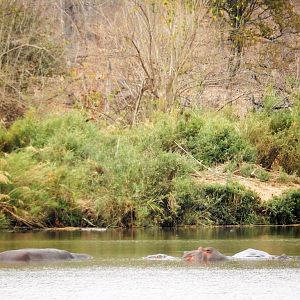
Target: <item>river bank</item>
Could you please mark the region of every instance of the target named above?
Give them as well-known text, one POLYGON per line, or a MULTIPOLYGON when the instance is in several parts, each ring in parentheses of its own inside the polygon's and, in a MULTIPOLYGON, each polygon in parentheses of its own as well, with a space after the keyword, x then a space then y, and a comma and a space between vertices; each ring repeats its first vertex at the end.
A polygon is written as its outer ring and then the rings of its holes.
POLYGON ((173 227, 185 225, 201 226, 255 224, 289 224, 300 223, 299 152, 299 142, 290 143, 299 128, 299 120, 292 111, 289 117, 293 123, 274 132, 274 119, 284 118, 276 114, 271 116, 251 113, 244 119, 235 118, 231 113, 215 113, 207 111, 192 111, 185 113, 159 114, 150 121, 131 127, 125 127, 88 121, 82 113, 74 111, 61 115, 41 115, 30 113, 7 129, 0 129, 0 224, 2 228, 20 226, 29 228, 62 227, 70 226, 77 227, 173 227), (256 188, 263 185, 270 188, 267 197, 256 188), (262 125, 266 131, 256 141, 256 136, 262 125), (261 141, 272 136, 274 141, 270 145, 261 141), (276 143, 280 144, 275 158, 273 152, 276 143), (271 163, 272 169, 268 170, 262 166, 271 163))

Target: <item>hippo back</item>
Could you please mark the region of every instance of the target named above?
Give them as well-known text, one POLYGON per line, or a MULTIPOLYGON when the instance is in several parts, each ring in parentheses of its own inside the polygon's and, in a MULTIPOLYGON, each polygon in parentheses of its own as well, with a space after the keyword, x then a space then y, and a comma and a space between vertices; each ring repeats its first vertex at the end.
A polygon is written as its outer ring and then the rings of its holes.
POLYGON ((235 255, 232 256, 232 258, 241 259, 273 259, 274 257, 274 256, 269 254, 269 253, 263 251, 250 248, 235 254, 235 255))
POLYGON ((162 254, 158 253, 160 254, 149 255, 145 257, 143 257, 143 259, 148 260, 154 260, 165 261, 176 260, 180 260, 180 259, 175 257, 164 254, 162 254))
POLYGON ((194 250, 192 251, 185 251, 182 257, 182 260, 188 262, 194 262, 198 263, 202 261, 203 261, 202 254, 199 250, 194 250))
POLYGON ((82 259, 86 259, 91 258, 87 255, 83 254, 74 254, 64 250, 54 249, 52 248, 40 249, 29 248, 27 249, 10 250, 0 253, 0 261, 7 262, 18 262, 41 261, 52 261, 65 260, 82 259))

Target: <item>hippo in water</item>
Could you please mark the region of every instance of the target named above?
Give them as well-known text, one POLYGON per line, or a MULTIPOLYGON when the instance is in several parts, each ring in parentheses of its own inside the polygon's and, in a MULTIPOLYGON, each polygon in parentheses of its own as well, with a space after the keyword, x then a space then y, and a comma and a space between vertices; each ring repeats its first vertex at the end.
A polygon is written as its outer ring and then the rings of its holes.
POLYGON ((90 259, 91 257, 86 254, 79 254, 73 253, 63 250, 48 248, 44 249, 40 249, 28 248, 29 249, 10 250, 0 253, 0 262, 21 262, 44 261, 56 261, 75 260, 90 259))
POLYGON ((259 260, 282 259, 289 259, 292 258, 285 255, 284 254, 280 256, 270 255, 269 253, 259 250, 249 248, 236 254, 232 256, 225 256, 215 249, 211 247, 204 248, 200 246, 198 249, 193 251, 185 252, 182 258, 182 261, 199 263, 204 262, 218 262, 228 260, 259 260))
POLYGON ((228 260, 228 257, 225 256, 215 249, 211 247, 199 247, 197 250, 185 252, 182 258, 182 260, 186 261, 187 262, 199 263, 204 262, 216 262, 228 260))
POLYGON ((283 260, 295 258, 298 259, 298 257, 294 257, 288 256, 284 254, 280 255, 281 256, 272 255, 264 251, 263 251, 250 248, 243 251, 237 253, 231 257, 232 259, 237 260, 245 259, 248 260, 261 260, 259 259, 266 260, 274 259, 277 260, 283 260))
MULTIPOLYGON (((198 263, 219 262, 231 260, 286 260, 294 258, 298 259, 298 257, 291 257, 284 255, 279 256, 271 255, 269 253, 262 251, 249 248, 232 256, 226 256, 221 253, 217 250, 211 247, 200 247, 196 250, 183 252, 182 260, 191 263, 198 263)), ((149 260, 178 260, 179 258, 174 257, 163 254, 159 254, 155 255, 150 255, 143 258, 149 260)))
POLYGON ((273 259, 277 256, 275 256, 263 251, 250 248, 243 251, 239 252, 232 256, 233 259, 273 259))
POLYGON ((150 260, 168 260, 166 261, 173 260, 180 260, 180 258, 172 257, 174 256, 169 256, 165 254, 155 254, 153 255, 149 255, 145 257, 143 257, 143 259, 150 260))

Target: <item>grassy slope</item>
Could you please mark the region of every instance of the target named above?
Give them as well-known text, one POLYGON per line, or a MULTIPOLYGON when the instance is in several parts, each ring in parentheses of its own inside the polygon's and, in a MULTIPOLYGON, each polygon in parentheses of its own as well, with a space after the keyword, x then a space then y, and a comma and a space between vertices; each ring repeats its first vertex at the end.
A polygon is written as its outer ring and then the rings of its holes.
MULTIPOLYGON (((240 171, 246 177, 255 162, 266 160, 266 154, 278 144, 279 152, 275 161, 289 172, 299 172, 299 142, 288 143, 288 150, 283 147, 286 141, 293 138, 295 131, 299 130, 299 120, 291 115, 291 124, 277 131, 271 126, 274 116, 250 115, 247 119, 239 120, 230 114, 219 114, 199 111, 187 113, 183 115, 158 115, 149 123, 142 124, 133 128, 120 128, 87 122, 84 116, 75 112, 58 116, 49 116, 42 119, 34 114, 30 114, 24 119, 17 122, 8 130, 0 130, 0 142, 2 153, 0 164, 0 222, 3 226, 7 225, 38 226, 85 226, 91 223, 101 226, 168 226, 200 224, 247 224, 271 222, 276 223, 299 223, 299 190, 274 200, 276 205, 262 204, 257 194, 235 182, 225 184, 199 184, 192 175, 201 173, 203 167, 225 164, 228 173, 240 171), (255 144, 254 135, 264 125, 265 132, 255 144), (272 144, 261 144, 264 139, 274 140, 272 144), (256 126, 250 127, 255 121, 256 126)), ((268 180, 267 172, 261 168, 260 180, 268 180)))

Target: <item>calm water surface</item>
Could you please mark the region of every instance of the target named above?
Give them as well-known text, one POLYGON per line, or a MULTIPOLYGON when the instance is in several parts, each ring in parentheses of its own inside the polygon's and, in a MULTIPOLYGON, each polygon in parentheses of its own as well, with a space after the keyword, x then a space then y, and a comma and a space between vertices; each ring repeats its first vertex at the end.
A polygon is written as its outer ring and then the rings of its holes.
POLYGON ((196 249, 200 246, 212 246, 228 256, 251 247, 277 255, 283 254, 300 256, 300 227, 227 227, 223 228, 161 230, 152 229, 127 231, 119 230, 110 230, 103 232, 48 232, 16 233, 0 232, 0 252, 5 250, 31 247, 42 248, 49 247, 90 254, 95 258, 90 261, 38 264, 0 265, 0 299, 88 299, 156 299, 213 299, 300 299, 300 260, 292 261, 239 262, 231 261, 215 265, 191 266, 178 261, 145 261, 142 257, 152 254, 163 253, 173 256, 180 257, 184 251, 196 249))

